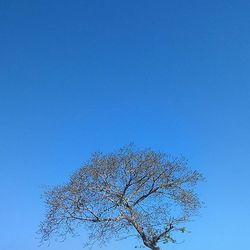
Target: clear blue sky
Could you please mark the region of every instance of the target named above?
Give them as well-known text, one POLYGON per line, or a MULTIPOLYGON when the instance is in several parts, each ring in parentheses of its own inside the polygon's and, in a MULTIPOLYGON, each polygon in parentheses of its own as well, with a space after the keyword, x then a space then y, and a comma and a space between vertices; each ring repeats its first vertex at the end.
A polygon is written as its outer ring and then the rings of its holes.
MULTIPOLYGON (((44 208, 40 196, 44 185, 55 185, 65 182, 70 174, 95 150, 110 151, 133 141, 138 147, 148 147, 187 157, 192 167, 202 172, 208 180, 198 189, 207 206, 189 227, 192 233, 185 235, 185 244, 165 247, 170 250, 226 250, 246 249, 249 244, 250 202, 249 182, 250 170, 250 2, 241 0, 188 0, 184 1, 150 0, 84 0, 80 1, 26 0, 0 0, 0 165, 1 169, 0 194, 1 199, 0 212, 0 250, 7 250, 60 250, 82 249, 83 238, 70 239, 63 243, 52 241, 50 247, 44 246, 39 248, 35 233, 44 213, 44 208)), ((125 241, 112 244, 102 249, 133 249, 135 242, 125 241)))

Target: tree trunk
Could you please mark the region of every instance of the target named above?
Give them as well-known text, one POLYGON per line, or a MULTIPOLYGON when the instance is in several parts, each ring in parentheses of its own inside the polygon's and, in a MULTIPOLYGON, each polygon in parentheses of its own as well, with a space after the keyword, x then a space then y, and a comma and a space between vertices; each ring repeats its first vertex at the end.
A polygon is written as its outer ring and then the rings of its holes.
POLYGON ((155 250, 160 250, 160 247, 156 246, 154 246, 150 249, 155 250))

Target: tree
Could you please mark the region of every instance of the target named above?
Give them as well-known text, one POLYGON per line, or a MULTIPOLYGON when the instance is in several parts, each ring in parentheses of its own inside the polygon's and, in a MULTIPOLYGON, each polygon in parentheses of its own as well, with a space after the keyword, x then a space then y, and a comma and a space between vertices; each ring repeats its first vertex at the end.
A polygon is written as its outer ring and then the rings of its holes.
POLYGON ((136 150, 133 146, 129 145, 113 153, 106 154, 100 153, 94 153, 89 160, 71 176, 69 182, 65 185, 53 187, 45 192, 45 202, 47 209, 45 220, 41 224, 39 230, 42 241, 48 241, 53 234, 63 238, 69 234, 75 234, 79 226, 85 226, 90 231, 88 244, 98 241, 103 244, 113 237, 119 238, 128 237, 131 233, 140 239, 145 246, 153 250, 160 250, 159 243, 177 242, 174 238, 176 231, 185 232, 184 223, 190 220, 192 216, 196 215, 202 204, 194 190, 195 185, 204 178, 200 173, 189 168, 185 159, 171 157, 163 153, 156 152, 150 149, 136 150))

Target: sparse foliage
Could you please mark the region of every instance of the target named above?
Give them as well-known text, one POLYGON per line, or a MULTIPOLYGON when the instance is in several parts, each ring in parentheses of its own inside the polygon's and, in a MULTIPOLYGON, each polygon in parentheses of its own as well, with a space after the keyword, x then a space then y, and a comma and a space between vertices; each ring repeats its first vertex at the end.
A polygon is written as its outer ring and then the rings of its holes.
POLYGON ((178 231, 183 233, 187 230, 182 225, 196 214, 201 205, 198 197, 194 190, 195 185, 203 178, 200 173, 189 168, 185 159, 181 158, 173 158, 163 153, 159 153, 150 149, 142 150, 137 150, 131 145, 109 154, 94 153, 89 161, 71 176, 69 182, 65 185, 55 187, 45 192, 45 202, 47 206, 47 212, 45 220, 40 225, 40 232, 42 241, 48 241, 53 234, 63 238, 68 234, 74 234, 79 226, 85 226, 89 231, 89 245, 97 241, 103 244, 113 237, 124 238, 132 234, 139 238, 145 246, 153 250, 159 250, 159 243, 175 243, 174 234, 178 231))

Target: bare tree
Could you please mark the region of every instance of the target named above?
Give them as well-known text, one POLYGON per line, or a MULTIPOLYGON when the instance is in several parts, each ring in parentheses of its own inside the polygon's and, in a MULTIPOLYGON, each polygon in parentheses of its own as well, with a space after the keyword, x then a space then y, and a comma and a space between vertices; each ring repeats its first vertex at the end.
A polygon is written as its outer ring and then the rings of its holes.
POLYGON ((131 145, 109 154, 94 153, 88 162, 72 175, 68 183, 64 185, 55 187, 45 192, 45 202, 47 206, 47 212, 45 220, 40 224, 41 241, 48 241, 53 234, 63 238, 68 234, 75 234, 78 227, 83 225, 90 231, 88 243, 98 242, 104 243, 113 237, 120 238, 134 235, 140 239, 145 246, 153 250, 160 250, 159 243, 177 242, 174 238, 176 231, 185 232, 183 224, 191 219, 197 212, 201 205, 198 196, 193 190, 198 181, 202 180, 202 176, 198 171, 193 171, 188 167, 185 159, 171 157, 163 153, 156 152, 150 149, 142 150, 137 150, 131 145))

